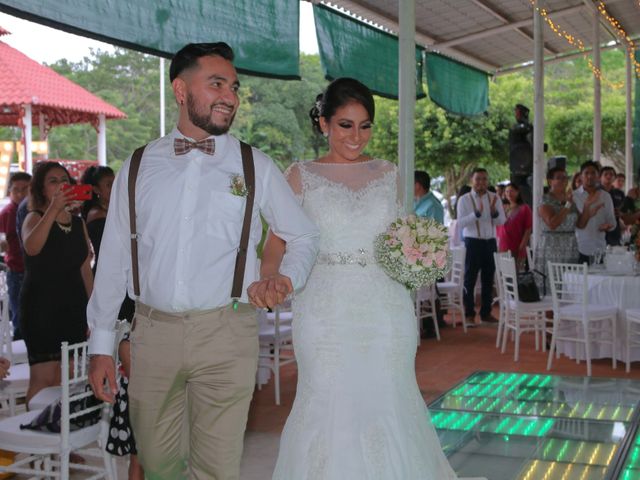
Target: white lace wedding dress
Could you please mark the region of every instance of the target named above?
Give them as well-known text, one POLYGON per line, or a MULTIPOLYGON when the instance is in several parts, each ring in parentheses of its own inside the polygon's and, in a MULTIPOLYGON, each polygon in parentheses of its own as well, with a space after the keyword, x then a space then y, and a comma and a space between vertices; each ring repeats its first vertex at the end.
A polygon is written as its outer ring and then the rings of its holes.
POLYGON ((385 274, 372 259, 373 240, 397 217, 397 170, 393 164, 382 160, 372 160, 363 163, 331 164, 312 162, 294 164, 287 172, 287 177, 307 213, 320 229, 320 253, 305 288, 294 300, 294 344, 298 365, 297 396, 283 432, 274 480, 447 480, 457 478, 443 453, 424 401, 417 386, 414 363, 417 345, 416 322, 413 304, 408 291, 385 274))

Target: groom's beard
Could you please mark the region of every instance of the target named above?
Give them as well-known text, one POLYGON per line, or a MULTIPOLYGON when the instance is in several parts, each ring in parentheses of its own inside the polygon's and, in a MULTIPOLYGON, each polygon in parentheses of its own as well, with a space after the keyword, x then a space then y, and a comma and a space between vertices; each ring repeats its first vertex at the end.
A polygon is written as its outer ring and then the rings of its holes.
MULTIPOLYGON (((235 112, 229 119, 228 123, 220 124, 214 124, 211 118, 213 109, 217 104, 212 104, 207 111, 203 111, 207 107, 202 107, 199 109, 191 92, 187 92, 186 98, 187 102, 187 110, 188 116, 192 124, 212 135, 221 135, 227 133, 233 122, 235 117, 235 112)), ((223 102, 217 102, 232 108, 232 105, 228 105, 223 102)))

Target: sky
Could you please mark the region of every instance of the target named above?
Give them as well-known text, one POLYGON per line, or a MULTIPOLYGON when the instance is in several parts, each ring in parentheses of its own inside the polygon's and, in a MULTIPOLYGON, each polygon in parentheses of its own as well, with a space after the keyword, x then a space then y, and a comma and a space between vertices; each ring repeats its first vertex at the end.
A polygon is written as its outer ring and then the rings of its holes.
MULTIPOLYGON (((0 40, 15 48, 31 58, 41 63, 51 64, 62 58, 75 62, 79 61, 90 54, 90 49, 113 50, 112 45, 54 29, 2 13, 0 13, 0 26, 9 31, 12 35, 1 36, 0 40)), ((318 53, 315 28, 313 20, 312 6, 310 2, 302 1, 300 5, 300 50, 305 53, 318 53)))

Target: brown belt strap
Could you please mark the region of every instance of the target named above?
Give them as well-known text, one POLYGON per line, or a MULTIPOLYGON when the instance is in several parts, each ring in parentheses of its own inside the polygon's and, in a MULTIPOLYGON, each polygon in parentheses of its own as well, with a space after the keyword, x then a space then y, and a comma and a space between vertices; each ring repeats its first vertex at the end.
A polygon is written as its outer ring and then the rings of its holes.
POLYGON ((139 274, 138 251, 135 203, 135 190, 138 173, 143 153, 145 149, 146 145, 136 149, 133 154, 130 163, 128 181, 128 189, 129 209, 131 244, 131 252, 132 270, 134 293, 136 297, 140 296, 139 274))
POLYGON ((239 299, 242 295, 243 282, 248 248, 255 192, 255 173, 252 149, 250 145, 240 141, 241 152, 245 185, 248 191, 246 199, 245 212, 239 248, 237 254, 235 265, 234 277, 232 285, 231 297, 235 300, 239 299))
MULTIPOLYGON (((251 146, 243 142, 240 142, 244 179, 248 193, 246 201, 244 218, 240 242, 236 258, 234 276, 232 286, 231 296, 235 301, 242 296, 242 291, 252 216, 255 193, 255 171, 251 146)), ((131 243, 131 250, 132 270, 134 293, 137 298, 140 294, 136 220, 135 199, 135 191, 137 176, 145 146, 137 148, 131 158, 128 181, 128 189, 131 243)))

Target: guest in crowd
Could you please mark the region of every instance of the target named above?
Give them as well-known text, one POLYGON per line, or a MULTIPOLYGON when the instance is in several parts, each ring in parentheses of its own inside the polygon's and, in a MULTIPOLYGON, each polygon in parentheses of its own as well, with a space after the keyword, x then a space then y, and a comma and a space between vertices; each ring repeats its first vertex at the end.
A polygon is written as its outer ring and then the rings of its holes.
MULTIPOLYGON (((638 224, 640 221, 640 189, 638 186, 634 186, 628 191, 626 196, 620 209, 621 213, 621 218, 626 226, 632 226, 638 224)), ((640 179, 640 170, 638 173, 640 179)))
POLYGON ((9 372, 10 365, 10 361, 4 357, 0 357, 0 380, 2 380, 8 376, 9 372))
POLYGON ((493 285, 495 269, 493 254, 497 251, 496 236, 496 226, 504 224, 506 220, 502 202, 496 194, 488 191, 488 171, 483 168, 475 168, 472 174, 472 190, 461 197, 457 203, 457 221, 462 230, 466 252, 465 265, 464 292, 465 313, 468 322, 473 325, 475 317, 474 289, 478 274, 481 274, 481 300, 480 318, 486 322, 494 322, 498 321, 491 314, 493 295, 493 285))
POLYGON ((624 192, 626 191, 626 185, 625 187, 626 179, 626 175, 623 173, 617 173, 616 178, 614 182, 614 187, 624 192))
MULTIPOLYGON (((144 471, 138 460, 134 434, 131 425, 129 415, 129 401, 128 390, 131 360, 129 335, 127 333, 119 346, 119 358, 122 365, 119 386, 109 430, 109 436, 107 441, 106 450, 113 455, 120 456, 129 456, 128 480, 144 480, 144 471)), ((86 222, 89 237, 93 247, 95 258, 93 270, 95 272, 99 256, 101 241, 105 226, 112 186, 115 178, 113 170, 107 166, 91 166, 85 172, 82 177, 81 183, 93 186, 92 198, 84 202, 82 212, 86 222)), ((135 311, 135 302, 125 293, 125 298, 121 306, 118 319, 132 321, 135 311)))
POLYGON ((432 218, 440 223, 444 223, 444 209, 440 201, 433 193, 430 188, 430 177, 428 173, 424 171, 415 171, 414 178, 415 182, 414 187, 414 194, 415 200, 414 207, 414 211, 417 216, 423 217, 432 218))
POLYGON ((78 343, 87 339, 86 305, 94 283, 90 265, 89 240, 83 220, 67 212, 75 202, 71 191, 64 188, 71 181, 67 170, 58 162, 40 162, 31 181, 29 200, 29 212, 22 227, 25 255, 25 276, 20 298, 20 323, 27 348, 30 371, 30 380, 26 398, 27 403, 40 389, 60 384, 61 342, 78 343))
POLYGON ((82 216, 86 223, 89 237, 93 246, 94 254, 94 265, 93 269, 94 273, 97 264, 100 247, 100 243, 104 229, 109 203, 111 189, 115 176, 113 170, 107 166, 91 166, 85 170, 80 183, 92 186, 92 195, 91 199, 84 202, 82 206, 82 216))
POLYGON ((605 238, 607 245, 620 245, 621 232, 620 217, 620 209, 624 201, 625 196, 624 191, 617 188, 614 185, 616 178, 616 173, 614 167, 606 166, 600 170, 600 185, 603 190, 610 194, 613 204, 616 222, 613 230, 606 232, 605 238))
POLYGON ((535 252, 534 269, 543 275, 536 275, 536 280, 540 292, 550 294, 550 289, 547 274, 547 262, 562 263, 578 263, 579 256, 576 235, 575 235, 578 212, 572 200, 572 190, 567 188, 568 178, 566 171, 558 166, 549 170, 546 175, 549 191, 543 196, 541 204, 538 209, 538 214, 542 220, 540 238, 535 252))
POLYGON ((606 233, 615 229, 616 221, 612 198, 606 191, 598 188, 599 168, 597 162, 587 161, 582 164, 580 169, 582 182, 582 186, 574 192, 573 199, 579 214, 576 224, 576 234, 580 263, 584 262, 593 263, 593 257, 598 251, 604 252, 606 248, 606 233))
POLYGON ((573 176, 571 183, 571 188, 573 192, 582 186, 582 180, 581 173, 582 172, 578 171, 573 176))
POLYGON ((16 230, 20 248, 21 252, 24 258, 24 248, 22 234, 22 228, 24 221, 26 217, 29 212, 28 201, 28 195, 19 204, 16 214, 16 230))
POLYGON ((505 196, 506 202, 504 205, 506 220, 504 224, 497 226, 498 251, 503 252, 509 251, 521 267, 526 259, 526 248, 528 245, 532 230, 532 213, 530 207, 523 202, 518 185, 512 184, 508 184, 505 189, 505 196))
POLYGON ((5 244, 1 246, 4 253, 4 260, 7 267, 6 277, 9 300, 9 310, 11 322, 13 326, 13 340, 22 339, 19 321, 19 297, 24 275, 24 261, 16 229, 16 215, 19 204, 27 196, 31 177, 28 173, 18 172, 10 176, 8 188, 9 203, 0 211, 0 233, 5 233, 5 244))

